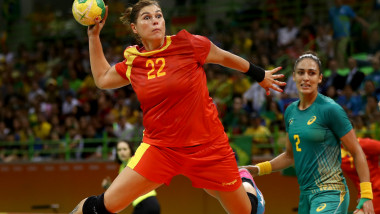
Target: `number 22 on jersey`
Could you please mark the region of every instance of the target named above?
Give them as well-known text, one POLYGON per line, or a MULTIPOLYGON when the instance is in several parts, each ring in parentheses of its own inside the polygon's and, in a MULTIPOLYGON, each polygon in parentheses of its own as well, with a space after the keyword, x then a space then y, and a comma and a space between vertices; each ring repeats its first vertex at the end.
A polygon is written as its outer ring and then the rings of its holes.
POLYGON ((148 59, 146 62, 146 67, 152 69, 147 73, 148 79, 148 80, 153 79, 157 77, 160 77, 166 75, 166 74, 167 73, 162 71, 165 66, 165 59, 163 58, 157 58, 154 62, 152 59, 148 59), (156 72, 155 65, 158 65, 161 64, 159 69, 156 72))
POLYGON ((296 146, 296 150, 297 152, 301 152, 302 150, 299 146, 300 142, 301 144, 300 140, 299 135, 294 135, 294 140, 296 140, 295 144, 296 146))

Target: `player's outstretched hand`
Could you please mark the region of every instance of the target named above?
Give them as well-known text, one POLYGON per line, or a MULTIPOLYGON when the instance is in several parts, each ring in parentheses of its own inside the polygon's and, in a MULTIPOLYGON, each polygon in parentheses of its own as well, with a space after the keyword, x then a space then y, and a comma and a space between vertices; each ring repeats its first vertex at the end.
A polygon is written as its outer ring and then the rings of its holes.
POLYGON ((108 6, 105 6, 106 11, 103 19, 100 19, 98 16, 95 20, 95 24, 88 27, 87 34, 88 32, 88 37, 95 36, 99 36, 102 29, 106 21, 108 14, 108 6))
POLYGON ((245 166, 239 166, 239 168, 243 168, 248 170, 252 176, 253 177, 258 176, 259 172, 259 170, 257 166, 253 165, 249 165, 245 166))
POLYGON ((282 78, 285 76, 282 74, 274 74, 278 71, 282 69, 282 67, 278 67, 271 70, 265 71, 265 75, 264 80, 259 83, 259 85, 265 89, 267 95, 270 95, 270 89, 272 89, 279 92, 283 92, 283 90, 278 86, 285 86, 287 82, 283 82, 276 79, 282 78))

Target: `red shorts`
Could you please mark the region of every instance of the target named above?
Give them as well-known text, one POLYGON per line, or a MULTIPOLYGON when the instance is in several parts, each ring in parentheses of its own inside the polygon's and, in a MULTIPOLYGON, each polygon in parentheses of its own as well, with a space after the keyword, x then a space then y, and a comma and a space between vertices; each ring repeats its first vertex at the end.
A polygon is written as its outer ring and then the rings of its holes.
POLYGON ((168 185, 174 176, 181 174, 187 177, 192 181, 192 185, 197 188, 202 188, 220 191, 235 191, 242 183, 238 170, 237 164, 234 153, 229 144, 227 137, 223 137, 212 142, 196 146, 188 147, 161 147, 150 145, 145 143, 141 143, 128 165, 131 168, 148 179, 157 183, 164 183, 168 185))

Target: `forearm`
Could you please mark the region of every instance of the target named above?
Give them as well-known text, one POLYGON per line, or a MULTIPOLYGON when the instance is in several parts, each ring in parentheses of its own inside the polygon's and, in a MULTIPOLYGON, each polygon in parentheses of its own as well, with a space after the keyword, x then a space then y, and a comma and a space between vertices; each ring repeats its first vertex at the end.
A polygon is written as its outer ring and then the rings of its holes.
POLYGON ((95 82, 98 87, 101 87, 101 84, 99 82, 111 67, 105 57, 102 46, 99 36, 90 36, 89 39, 89 49, 90 61, 91 69, 95 82))
POLYGON ((360 180, 360 182, 370 182, 370 175, 369 170, 365 156, 363 152, 361 151, 360 151, 355 154, 352 154, 353 156, 355 167, 360 180))
POLYGON ((272 171, 278 171, 289 167, 293 165, 294 164, 294 160, 293 157, 286 152, 284 152, 275 158, 270 161, 270 162, 272 166, 272 171))

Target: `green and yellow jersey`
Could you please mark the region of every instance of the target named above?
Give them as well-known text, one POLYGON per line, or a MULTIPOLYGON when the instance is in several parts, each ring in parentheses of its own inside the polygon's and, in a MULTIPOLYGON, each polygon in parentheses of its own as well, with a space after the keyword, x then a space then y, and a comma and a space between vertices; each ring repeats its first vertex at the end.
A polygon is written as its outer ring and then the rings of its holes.
POLYGON ((317 98, 311 106, 304 110, 298 110, 299 100, 289 105, 285 112, 285 121, 286 129, 292 146, 297 177, 301 192, 305 192, 316 193, 325 190, 334 190, 345 191, 346 187, 346 183, 341 168, 341 160, 340 139, 353 128, 345 112, 339 104, 324 95, 318 94, 317 98))

